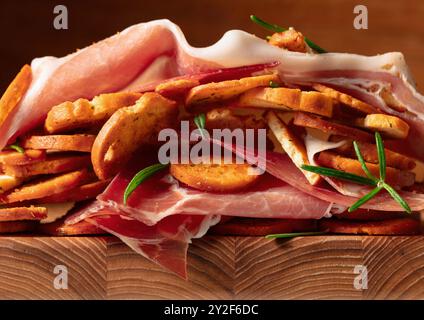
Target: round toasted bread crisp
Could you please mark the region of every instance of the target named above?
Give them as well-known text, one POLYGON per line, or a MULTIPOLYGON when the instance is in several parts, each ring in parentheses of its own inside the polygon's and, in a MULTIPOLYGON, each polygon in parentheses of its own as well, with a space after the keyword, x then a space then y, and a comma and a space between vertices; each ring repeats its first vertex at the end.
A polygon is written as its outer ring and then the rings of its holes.
POLYGON ((248 164, 212 164, 171 164, 170 169, 171 175, 179 181, 195 189, 211 192, 235 192, 247 188, 256 182, 260 176, 254 172, 253 168, 248 164))
POLYGON ((241 218, 237 217, 223 223, 221 223, 211 228, 210 233, 218 235, 252 236, 264 236, 269 234, 286 233, 308 231, 312 231, 316 229, 316 220, 310 219, 301 220, 297 219, 283 219, 261 218, 241 218))
POLYGON ((340 219, 321 219, 319 222, 319 229, 323 231, 327 231, 331 233, 348 234, 382 235, 405 235, 420 234, 420 221, 412 218, 399 218, 397 219, 392 219, 377 221, 351 221, 340 219))

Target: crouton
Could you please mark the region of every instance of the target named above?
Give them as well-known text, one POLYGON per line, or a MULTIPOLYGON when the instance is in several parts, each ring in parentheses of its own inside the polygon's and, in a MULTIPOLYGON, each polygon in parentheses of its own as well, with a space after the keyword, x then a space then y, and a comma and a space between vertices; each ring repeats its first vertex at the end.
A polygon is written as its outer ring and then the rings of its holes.
POLYGON ((253 107, 275 109, 289 111, 303 111, 328 117, 332 117, 334 103, 333 99, 328 97, 321 93, 312 91, 308 92, 297 89, 278 87, 280 88, 256 88, 248 91, 241 95, 236 106, 253 107))
MULTIPOLYGON (((286 125, 276 116, 274 112, 268 112, 266 116, 267 121, 270 128, 273 133, 277 139, 281 144, 283 149, 288 155, 296 166, 300 168, 303 165, 308 165, 309 161, 305 147, 302 141, 292 133, 286 125)), ((303 173, 308 180, 310 184, 315 185, 320 181, 320 177, 318 174, 303 170, 302 171, 303 173)))

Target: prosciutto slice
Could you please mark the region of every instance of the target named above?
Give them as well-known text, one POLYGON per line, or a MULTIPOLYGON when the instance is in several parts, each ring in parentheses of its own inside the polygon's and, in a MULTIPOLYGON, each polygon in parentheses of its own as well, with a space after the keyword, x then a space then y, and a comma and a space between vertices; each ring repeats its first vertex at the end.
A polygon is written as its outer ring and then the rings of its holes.
MULTIPOLYGON (((141 184, 130 197, 126 205, 123 204, 123 195, 126 187, 137 170, 127 170, 120 173, 112 182, 102 195, 97 196, 98 202, 103 203, 105 207, 111 207, 130 217, 150 226, 154 225, 166 217, 181 214, 186 214, 206 216, 213 214, 225 216, 236 216, 266 218, 311 219, 318 219, 328 214, 331 209, 331 202, 319 200, 315 197, 302 192, 286 183, 269 175, 265 174, 253 188, 243 192, 222 194, 199 191, 181 185, 166 172, 156 174, 141 184)), ((75 223, 86 218, 86 214, 91 214, 94 210, 88 209, 67 219, 67 223, 75 223)))
MULTIPOLYGON (((0 148, 15 137, 40 124, 51 107, 66 100, 74 100, 78 98, 90 98, 101 93, 130 90, 142 90, 148 82, 220 68, 226 68, 273 62, 279 62, 278 70, 282 78, 288 82, 305 81, 332 83, 344 88, 359 90, 371 82, 387 87, 412 115, 406 112, 401 113, 401 117, 412 123, 417 135, 411 135, 417 142, 424 141, 424 128, 423 123, 424 97, 416 91, 402 53, 391 53, 370 57, 352 54, 332 53, 313 55, 286 51, 270 45, 264 40, 242 31, 236 30, 228 31, 217 43, 205 48, 195 48, 190 46, 178 26, 167 20, 157 20, 132 26, 116 35, 62 58, 47 57, 36 59, 32 62, 33 80, 27 93, 15 111, 0 128, 0 148)), ((390 108, 380 99, 383 109, 392 112, 390 108)))
POLYGON ((175 273, 182 278, 187 279, 186 263, 188 246, 192 239, 202 237, 207 231, 212 226, 219 222, 220 218, 218 215, 199 216, 185 215, 177 215, 171 216, 161 221, 153 226, 148 226, 137 220, 127 217, 114 209, 95 202, 88 209, 90 212, 86 216, 85 221, 90 223, 103 230, 119 238, 133 250, 150 260, 175 273))
MULTIPOLYGON (((270 151, 266 151, 266 156, 262 159, 258 159, 258 155, 252 150, 241 148, 216 141, 213 143, 218 143, 226 148, 231 150, 238 156, 244 159, 251 164, 265 164, 261 169, 301 191, 324 201, 334 202, 335 204, 348 207, 358 200, 358 198, 347 194, 353 194, 351 184, 346 184, 342 182, 338 182, 332 186, 336 188, 336 191, 325 186, 314 186, 310 184, 302 173, 293 163, 287 155, 270 151)), ((361 207, 367 209, 387 211, 398 211, 402 209, 397 202, 393 200, 389 194, 385 193, 380 193, 361 207)), ((408 204, 413 211, 419 211, 424 210, 424 194, 419 194, 411 192, 401 191, 399 193, 408 204)))

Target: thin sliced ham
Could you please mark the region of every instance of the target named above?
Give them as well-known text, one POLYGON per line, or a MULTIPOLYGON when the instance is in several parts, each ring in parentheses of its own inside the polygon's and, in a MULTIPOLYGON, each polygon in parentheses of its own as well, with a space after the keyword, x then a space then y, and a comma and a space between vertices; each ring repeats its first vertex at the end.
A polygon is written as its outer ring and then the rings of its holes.
MULTIPOLYGON (((350 196, 347 194, 352 194, 351 184, 347 184, 338 181, 333 186, 336 190, 327 186, 313 186, 309 184, 305 177, 297 167, 293 163, 287 155, 270 151, 266 151, 266 156, 262 159, 258 159, 258 154, 252 150, 244 148, 238 148, 235 146, 216 141, 213 141, 232 151, 238 156, 244 159, 249 163, 258 165, 265 164, 261 169, 301 191, 324 201, 332 202, 334 204, 348 207, 358 200, 358 197, 350 196)), ((390 197, 389 193, 380 193, 371 200, 362 206, 362 208, 375 210, 390 211, 397 211, 402 210, 399 204, 390 197)), ((408 204, 413 211, 419 211, 424 210, 424 194, 402 191, 398 192, 408 204)))
POLYGON ((148 226, 137 220, 128 217, 124 215, 112 208, 99 205, 97 212, 94 208, 95 204, 90 207, 91 212, 86 217, 85 221, 90 223, 103 230, 119 238, 133 250, 150 260, 175 273, 182 278, 187 279, 187 273, 186 266, 188 246, 192 239, 202 237, 210 227, 218 223, 221 217, 215 215, 202 216, 182 215, 175 215, 167 218, 152 226, 148 226))
POLYGON ((389 84, 394 95, 407 109, 415 114, 421 126, 414 126, 420 135, 424 136, 422 122, 424 118, 424 98, 415 89, 409 70, 401 53, 390 53, 369 57, 354 54, 330 53, 317 55, 291 52, 270 45, 264 40, 242 31, 236 30, 228 31, 216 44, 203 48, 195 48, 189 45, 179 27, 168 20, 158 20, 132 26, 120 33, 62 58, 47 57, 36 59, 32 62, 33 80, 27 93, 14 113, 10 115, 0 130, 0 148, 15 137, 40 124, 51 107, 66 100, 74 100, 78 98, 91 98, 101 93, 128 90, 139 90, 148 82, 220 68, 226 68, 274 62, 279 62, 278 70, 282 78, 289 82, 303 81, 324 82, 332 82, 343 87, 359 87, 372 81, 382 84, 389 84))
MULTIPOLYGON (((330 202, 317 199, 296 189, 284 182, 269 175, 265 175, 260 178, 260 182, 251 189, 237 193, 214 193, 199 191, 183 186, 165 172, 156 174, 138 187, 130 197, 127 204, 123 205, 123 193, 130 180, 135 175, 133 170, 123 170, 112 182, 102 195, 98 196, 99 202, 116 209, 128 216, 149 225, 154 225, 166 217, 180 214, 205 215, 217 214, 224 216, 235 216, 265 218, 312 219, 320 219, 329 213, 332 206, 330 202)), ((75 223, 86 218, 82 212, 68 218, 67 223, 75 223)), ((89 214, 93 211, 89 209, 84 212, 89 214)))

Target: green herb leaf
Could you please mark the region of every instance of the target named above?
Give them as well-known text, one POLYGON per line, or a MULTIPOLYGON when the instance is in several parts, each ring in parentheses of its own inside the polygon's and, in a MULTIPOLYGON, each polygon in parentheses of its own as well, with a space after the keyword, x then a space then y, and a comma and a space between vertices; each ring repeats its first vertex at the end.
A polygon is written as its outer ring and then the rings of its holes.
POLYGON ((154 174, 159 171, 167 167, 169 165, 167 164, 162 164, 158 163, 160 164, 155 164, 145 168, 138 172, 132 179, 127 186, 124 193, 124 204, 127 204, 127 201, 129 197, 138 186, 154 174))
POLYGON ((392 196, 394 200, 398 202, 407 213, 412 213, 412 211, 411 209, 405 200, 398 194, 396 190, 386 183, 384 182, 381 184, 384 189, 392 196))
POLYGON ((379 185, 367 194, 354 203, 348 210, 348 212, 352 212, 356 210, 364 204, 370 200, 376 195, 383 189, 383 186, 379 185))
POLYGON ((353 174, 346 172, 330 168, 322 167, 307 165, 303 165, 302 164, 301 169, 319 174, 325 176, 332 177, 353 182, 360 184, 366 185, 370 185, 374 186, 377 184, 376 181, 372 180, 372 179, 353 174))
POLYGON ((319 231, 317 232, 305 232, 291 233, 273 234, 266 235, 265 238, 269 239, 286 238, 292 238, 302 236, 308 236, 319 235, 323 235, 329 233, 326 231, 319 231))
MULTIPOLYGON (((261 19, 254 15, 251 15, 250 18, 253 22, 271 31, 276 32, 282 32, 288 30, 275 24, 271 24, 261 19)), ((305 36, 305 41, 308 45, 308 46, 314 50, 318 53, 324 53, 328 52, 307 38, 305 36)))
POLYGON ((367 167, 364 159, 362 155, 358 145, 356 141, 354 141, 353 144, 355 152, 363 170, 370 179, 374 180, 378 180, 377 178, 373 176, 367 167))
POLYGON ((206 117, 204 113, 201 113, 194 118, 194 122, 197 127, 200 131, 202 137, 204 138, 204 135, 203 130, 205 130, 206 117))
POLYGON ((377 151, 379 163, 380 178, 383 182, 385 180, 386 176, 386 160, 384 146, 380 133, 376 132, 375 135, 377 151))
POLYGON ((279 83, 275 82, 271 80, 269 83, 269 86, 272 88, 276 88, 280 87, 279 83))
POLYGON ((17 143, 13 144, 12 144, 8 146, 7 147, 7 148, 12 149, 20 153, 24 153, 26 151, 17 143))

